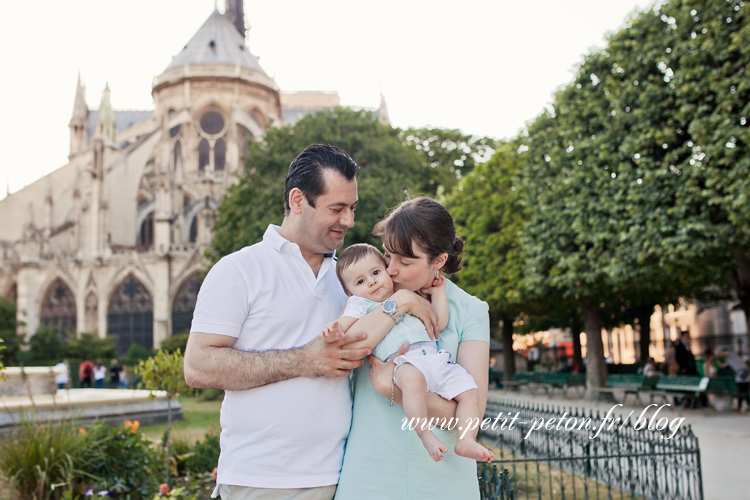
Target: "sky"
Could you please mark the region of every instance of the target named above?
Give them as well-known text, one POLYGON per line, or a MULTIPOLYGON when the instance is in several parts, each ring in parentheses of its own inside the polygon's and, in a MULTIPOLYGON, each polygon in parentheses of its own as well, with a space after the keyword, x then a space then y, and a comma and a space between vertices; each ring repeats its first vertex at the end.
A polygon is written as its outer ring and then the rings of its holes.
MULTIPOLYGON (((283 91, 308 90, 338 91, 343 105, 378 108, 381 92, 385 97, 392 125, 400 128, 429 126, 461 129, 464 133, 510 139, 552 102, 554 91, 570 82, 583 55, 606 45, 606 34, 619 30, 634 11, 651 7, 651 0, 464 0, 459 2, 443 0, 293 0, 245 1, 248 47, 283 91)), ((86 86, 88 108, 97 109, 105 83, 109 83, 113 108, 152 110, 151 84, 212 13, 216 4, 223 12, 224 0, 37 0, 33 2, 10 0, 0 5, 0 43, 3 69, 0 85, 3 118, 0 122, 0 199, 68 163, 69 130, 78 73, 86 86)))

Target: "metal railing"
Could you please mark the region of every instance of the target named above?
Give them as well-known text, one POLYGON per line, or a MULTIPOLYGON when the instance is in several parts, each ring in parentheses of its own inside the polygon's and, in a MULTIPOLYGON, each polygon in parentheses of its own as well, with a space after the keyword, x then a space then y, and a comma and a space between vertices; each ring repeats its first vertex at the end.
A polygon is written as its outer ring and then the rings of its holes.
POLYGON ((596 412, 573 408, 567 409, 533 403, 524 403, 511 400, 488 401, 485 417, 497 423, 494 430, 488 426, 479 432, 479 440, 495 448, 495 460, 490 464, 479 464, 479 474, 482 499, 600 499, 704 500, 698 441, 689 426, 669 424, 669 414, 659 414, 654 421, 647 420, 636 425, 639 415, 632 415, 629 419, 617 418, 596 412))

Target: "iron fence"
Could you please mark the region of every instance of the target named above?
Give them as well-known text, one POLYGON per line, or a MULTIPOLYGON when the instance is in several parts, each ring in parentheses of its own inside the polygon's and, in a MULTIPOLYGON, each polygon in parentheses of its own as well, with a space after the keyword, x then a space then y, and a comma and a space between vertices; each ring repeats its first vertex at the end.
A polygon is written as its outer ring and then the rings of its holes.
POLYGON ((630 418, 612 416, 599 412, 507 400, 488 401, 485 417, 491 419, 494 429, 488 424, 479 434, 479 439, 495 448, 496 457, 492 464, 479 464, 479 475, 483 500, 508 499, 600 499, 703 500, 702 480, 698 439, 676 416, 670 422, 669 415, 657 415, 651 421, 652 413, 638 423, 639 415, 631 414, 630 418))

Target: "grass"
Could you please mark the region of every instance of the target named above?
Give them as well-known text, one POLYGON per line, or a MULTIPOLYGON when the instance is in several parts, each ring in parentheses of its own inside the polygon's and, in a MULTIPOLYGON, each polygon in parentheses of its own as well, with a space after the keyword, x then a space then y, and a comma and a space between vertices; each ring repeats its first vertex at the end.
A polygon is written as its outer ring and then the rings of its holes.
MULTIPOLYGON (((633 496, 629 493, 614 487, 610 487, 594 479, 585 477, 547 464, 542 461, 524 461, 523 457, 517 456, 519 463, 513 464, 509 463, 501 464, 498 468, 506 468, 510 471, 512 489, 514 489, 519 500, 533 499, 546 500, 560 500, 576 498, 586 499, 617 498, 643 500, 640 496, 633 496)), ((503 456, 503 450, 483 442, 483 444, 492 450, 496 458, 503 456)))
MULTIPOLYGON (((188 443, 192 446, 199 441, 203 441, 206 434, 220 434, 220 428, 219 420, 220 416, 221 401, 203 401, 196 397, 184 396, 179 398, 182 408, 183 420, 174 421, 172 428, 172 440, 180 440, 188 443)), ((141 426, 140 429, 147 438, 153 441, 161 441, 167 428, 166 422, 153 425, 141 426)))

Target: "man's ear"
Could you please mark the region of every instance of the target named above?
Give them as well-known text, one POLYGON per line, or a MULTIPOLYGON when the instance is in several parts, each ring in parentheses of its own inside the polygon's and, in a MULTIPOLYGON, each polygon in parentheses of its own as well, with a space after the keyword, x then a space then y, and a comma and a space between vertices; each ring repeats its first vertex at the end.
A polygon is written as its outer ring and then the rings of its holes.
POLYGON ((293 188, 289 194, 289 203, 291 212, 298 215, 302 212, 302 206, 305 201, 305 196, 303 192, 298 188, 293 188))

